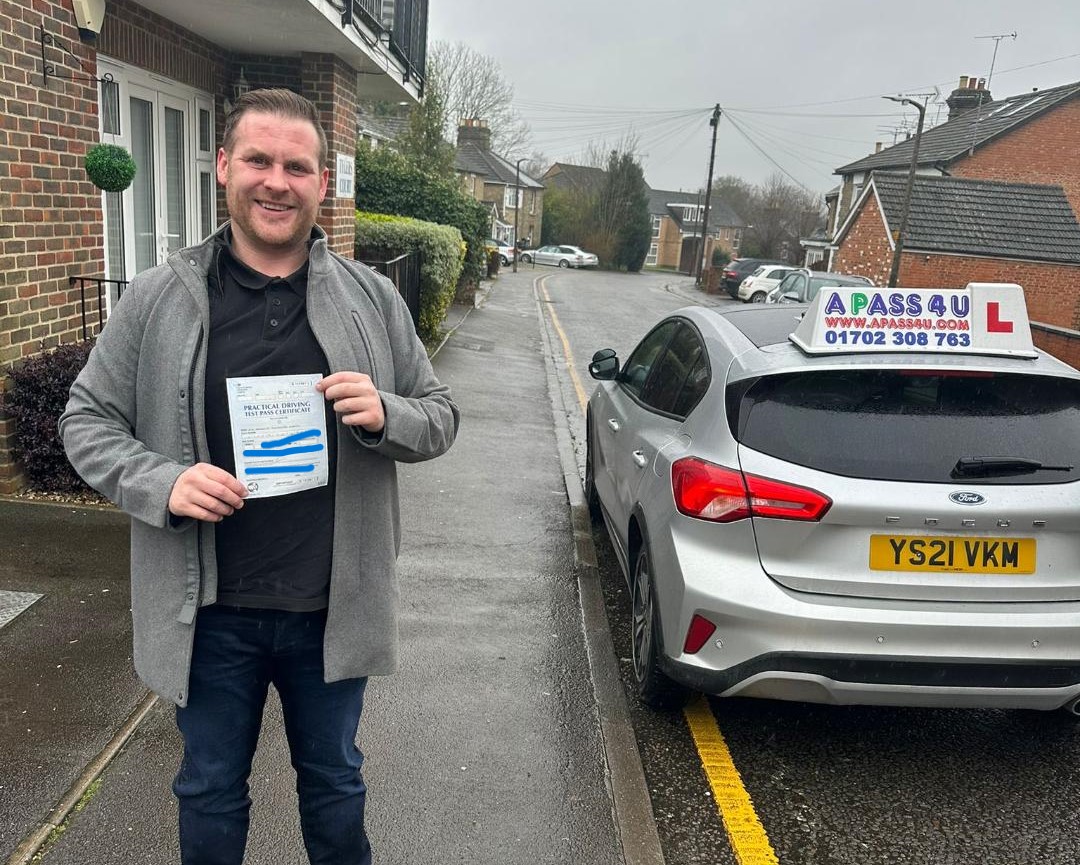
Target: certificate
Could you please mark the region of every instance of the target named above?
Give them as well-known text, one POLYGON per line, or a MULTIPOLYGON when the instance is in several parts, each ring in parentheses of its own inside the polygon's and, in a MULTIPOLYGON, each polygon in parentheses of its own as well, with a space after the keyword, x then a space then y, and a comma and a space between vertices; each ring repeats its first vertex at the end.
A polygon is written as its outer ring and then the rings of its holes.
POLYGON ((314 388, 323 375, 316 373, 297 375, 226 378, 236 476, 248 489, 248 498, 278 496, 326 485, 328 481, 328 462, 324 396, 314 388))

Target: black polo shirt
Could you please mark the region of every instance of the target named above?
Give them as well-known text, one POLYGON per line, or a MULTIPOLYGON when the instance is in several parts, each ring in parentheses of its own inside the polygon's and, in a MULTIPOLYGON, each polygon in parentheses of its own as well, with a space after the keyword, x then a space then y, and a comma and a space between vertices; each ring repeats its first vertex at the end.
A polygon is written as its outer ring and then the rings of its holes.
MULTIPOLYGON (((210 319, 206 374, 206 428, 211 463, 236 475, 226 384, 226 378, 319 373, 329 375, 328 362, 307 321, 306 307, 308 263, 285 278, 269 277, 244 265, 231 252, 231 234, 218 247, 208 279, 210 319)), ((325 486, 281 496, 245 500, 244 506, 215 525, 219 603, 244 607, 305 612, 325 608, 328 602, 333 536, 333 501, 336 458, 336 417, 328 401, 326 406, 329 483, 325 486)))

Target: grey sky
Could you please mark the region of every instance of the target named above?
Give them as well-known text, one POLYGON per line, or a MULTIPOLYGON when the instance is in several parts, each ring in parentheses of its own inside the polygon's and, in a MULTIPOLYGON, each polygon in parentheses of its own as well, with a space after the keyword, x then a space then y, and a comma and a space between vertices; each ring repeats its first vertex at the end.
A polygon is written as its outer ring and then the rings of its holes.
MULTIPOLYGON (((535 147, 554 160, 574 161, 591 141, 617 141, 630 131, 636 134, 648 182, 655 188, 696 189, 705 183, 709 142, 708 115, 717 101, 769 157, 806 188, 822 193, 836 183, 833 169, 873 151, 875 141, 894 142, 894 128, 907 117, 914 129, 915 111, 884 101, 880 94, 927 92, 937 83, 944 99, 963 75, 988 76, 995 42, 974 37, 1017 32, 1018 38, 1001 40, 990 90, 997 99, 1080 80, 1080 0, 910 0, 901 4, 866 0, 670 0, 665 4, 640 0, 550 0, 539 4, 502 0, 431 0, 429 38, 463 42, 496 59, 515 90, 515 107, 531 125, 535 147), (751 113, 767 109, 782 113, 751 113)), ((716 175, 735 174, 757 183, 778 169, 724 118, 718 132, 716 175)), ((933 104, 927 111, 928 123, 939 115, 933 104)))

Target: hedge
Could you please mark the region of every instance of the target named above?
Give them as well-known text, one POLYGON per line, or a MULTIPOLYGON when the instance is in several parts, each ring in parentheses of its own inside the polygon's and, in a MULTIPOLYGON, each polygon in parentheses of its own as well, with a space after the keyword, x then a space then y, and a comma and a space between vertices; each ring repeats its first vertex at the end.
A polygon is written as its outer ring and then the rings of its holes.
POLYGON ((88 341, 62 345, 52 351, 35 356, 8 371, 10 382, 0 401, 3 410, 15 420, 15 436, 12 449, 14 458, 22 465, 30 489, 53 492, 74 492, 89 489, 68 462, 58 431, 58 422, 66 404, 70 387, 88 359, 92 343, 88 341))
POLYGON ((357 259, 377 255, 388 260, 416 250, 420 255, 420 310, 418 332, 424 343, 431 343, 437 338, 448 307, 453 300, 458 281, 462 272, 465 248, 460 231, 453 226, 436 224, 406 217, 356 211, 355 249, 357 259))
POLYGON ((463 283, 477 284, 486 272, 486 251, 482 241, 490 235, 491 208, 463 193, 457 179, 449 180, 426 173, 409 164, 400 154, 386 147, 373 149, 364 141, 357 146, 354 184, 357 208, 365 212, 402 216, 457 228, 467 245, 466 258, 460 277, 463 283))

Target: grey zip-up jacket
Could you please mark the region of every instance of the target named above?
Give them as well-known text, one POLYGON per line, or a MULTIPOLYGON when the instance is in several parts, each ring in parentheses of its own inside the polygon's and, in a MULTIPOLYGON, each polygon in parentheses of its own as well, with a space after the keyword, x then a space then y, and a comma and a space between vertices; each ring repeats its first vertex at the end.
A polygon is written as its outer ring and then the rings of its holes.
MULTIPOLYGON (((209 315, 207 275, 216 236, 170 256, 166 263, 136 276, 111 314, 72 390, 59 426, 68 457, 83 479, 131 516, 131 584, 135 670, 150 689, 185 706, 197 607, 215 602, 217 583, 213 522, 170 520, 167 504, 174 482, 188 466, 209 461, 204 412, 205 371, 209 315)), ((390 673, 396 668, 398 648, 396 559, 400 542, 396 462, 422 461, 444 453, 455 439, 459 416, 448 389, 438 382, 405 305, 392 283, 368 268, 329 251, 319 230, 310 252, 307 298, 308 320, 333 372, 351 371, 369 374, 382 397, 386 425, 380 436, 338 423, 333 556, 324 659, 326 681, 390 673)))

